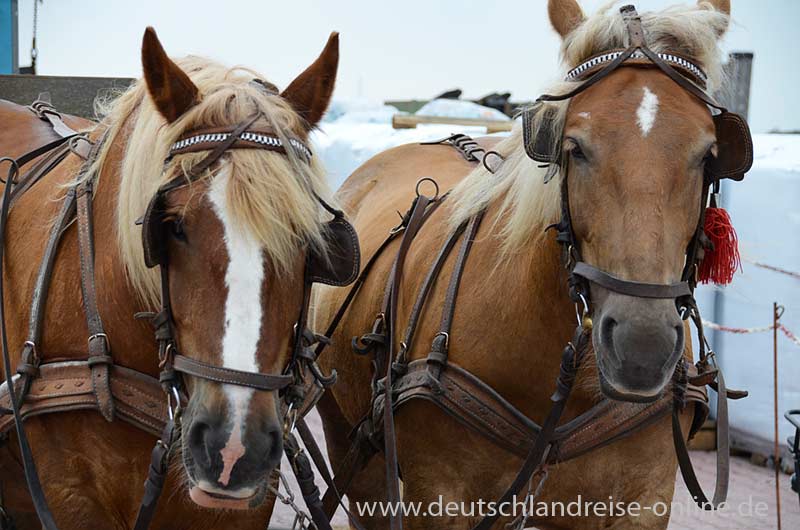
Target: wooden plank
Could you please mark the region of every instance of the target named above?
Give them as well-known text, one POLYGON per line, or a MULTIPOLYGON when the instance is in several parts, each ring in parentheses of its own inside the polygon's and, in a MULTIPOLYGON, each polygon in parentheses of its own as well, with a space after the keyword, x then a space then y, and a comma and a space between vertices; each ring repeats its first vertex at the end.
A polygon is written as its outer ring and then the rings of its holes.
POLYGON ((513 125, 513 121, 489 120, 432 116, 406 115, 397 114, 393 116, 392 124, 395 129, 410 128, 415 128, 419 124, 443 124, 461 126, 470 126, 485 127, 488 133, 510 131, 513 125))
POLYGON ((688 444, 689 449, 694 450, 711 451, 716 449, 716 422, 713 420, 706 420, 706 421, 701 428, 695 435, 695 436, 688 444))

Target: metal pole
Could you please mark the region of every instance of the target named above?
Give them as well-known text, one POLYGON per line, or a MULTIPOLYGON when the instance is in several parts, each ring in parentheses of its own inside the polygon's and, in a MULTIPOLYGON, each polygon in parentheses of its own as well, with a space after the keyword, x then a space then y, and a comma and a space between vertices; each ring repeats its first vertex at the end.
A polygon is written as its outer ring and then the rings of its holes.
POLYGON ((774 420, 774 466, 776 507, 777 529, 781 530, 780 478, 781 467, 780 460, 778 413, 778 324, 784 308, 775 302, 773 304, 773 378, 774 420))

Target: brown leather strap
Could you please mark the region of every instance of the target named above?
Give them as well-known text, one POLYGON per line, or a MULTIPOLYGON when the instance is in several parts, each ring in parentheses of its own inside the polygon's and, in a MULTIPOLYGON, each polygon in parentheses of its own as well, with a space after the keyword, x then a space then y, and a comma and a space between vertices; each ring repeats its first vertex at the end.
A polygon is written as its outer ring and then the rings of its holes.
POLYGON ((77 189, 77 221, 81 275, 82 300, 89 334, 88 340, 89 364, 92 370, 92 385, 96 394, 99 411, 108 422, 114 419, 114 404, 110 386, 110 367, 113 363, 109 340, 102 323, 97 302, 96 279, 94 264, 93 220, 92 210, 93 194, 92 178, 87 178, 77 189))
POLYGON ((353 440, 347 452, 335 472, 333 484, 329 486, 323 497, 323 509, 328 517, 332 518, 340 502, 340 498, 346 493, 357 474, 366 467, 378 450, 370 439, 372 432, 372 424, 364 422, 360 424, 354 435, 353 440))
MULTIPOLYGON (((80 410, 99 410, 92 386, 92 373, 87 361, 68 361, 41 364, 39 371, 39 375, 33 382, 25 402, 21 409, 22 417, 26 418, 53 413, 80 410)), ((156 436, 160 434, 168 418, 165 398, 158 379, 115 364, 111 370, 111 388, 116 407, 116 417, 134 426, 143 431, 156 436)), ((9 415, 0 415, 0 435, 14 428, 14 419, 9 415)), ((0 387, 0 408, 10 408, 8 389, 3 383, 0 387)), ((21 384, 18 378, 14 388, 18 390, 21 384)))
POLYGON ((41 119, 49 122, 55 132, 62 137, 69 137, 78 133, 64 123, 61 115, 49 101, 49 94, 43 92, 28 108, 33 112, 41 119))
MULTIPOLYGON (((216 144, 209 154, 189 170, 186 175, 191 181, 201 177, 205 171, 209 168, 230 148, 236 143, 242 133, 260 117, 259 113, 254 115, 238 124, 225 140, 216 144)), ((172 181, 166 185, 171 188, 178 187, 174 184, 182 185, 186 182, 186 178, 182 176, 177 179, 172 181)))
MULTIPOLYGON (((48 505, 33 457, 31 448, 25 431, 20 409, 13 386, 10 357, 4 307, 5 294, 3 277, 0 273, 0 342, 2 346, 3 369, 10 398, 11 409, 18 442, 20 450, 20 455, 26 480, 34 508, 45 530, 57 530, 57 526, 52 513, 48 505)), ((12 187, 20 167, 44 153, 69 140, 72 130, 63 130, 57 130, 62 138, 25 154, 15 160, 6 157, 1 160, 9 163, 10 167, 3 192, 2 203, 0 207, 0 270, 3 266, 6 228, 11 200, 12 187)))
POLYGON ((176 371, 224 384, 231 384, 265 391, 278 390, 290 385, 294 379, 292 375, 276 375, 242 371, 208 364, 176 353, 173 357, 173 367, 176 371))
POLYGON ((684 296, 690 296, 692 292, 687 281, 670 284, 654 284, 620 279, 584 262, 580 261, 575 264, 572 273, 612 291, 629 296, 647 298, 675 299, 684 296))
MULTIPOLYGON (((533 445, 515 478, 504 494, 500 497, 494 506, 501 506, 509 503, 522 489, 529 482, 540 465, 549 459, 548 451, 554 435, 556 427, 565 407, 573 385, 579 364, 587 348, 591 332, 578 326, 575 331, 573 341, 567 344, 562 354, 560 373, 556 381, 556 392, 551 396, 552 406, 533 445)), ((501 515, 498 511, 484 517, 472 530, 489 530, 501 515)))
MULTIPOLYGON (((359 276, 350 289, 347 295, 328 326, 324 335, 326 337, 331 337, 337 328, 342 319, 366 280, 370 271, 378 259, 394 240, 404 233, 405 228, 402 223, 400 226, 390 231, 387 237, 370 257, 366 263, 361 269, 359 276)), ((443 202, 448 197, 447 193, 440 197, 434 202, 430 203, 424 215, 423 224, 443 202)), ((319 342, 315 350, 315 354, 318 358, 327 345, 327 342, 319 342)))
MULTIPOLYGON (((448 237, 445 243, 440 249, 429 270, 418 292, 417 297, 411 311, 402 344, 407 348, 412 348, 414 336, 416 330, 426 301, 433 285, 437 280, 447 258, 452 251, 456 243, 466 228, 466 224, 462 224, 448 237)), ((404 356, 400 361, 407 362, 404 356)), ((405 348, 403 352, 405 355, 405 348)))
MULTIPOLYGON (((236 127, 218 127, 194 131, 185 134, 174 143, 170 151, 169 156, 214 149, 227 140, 230 135, 236 135, 236 127)), ((248 128, 234 137, 228 148, 233 149, 250 148, 268 150, 286 154, 287 150, 284 141, 272 127, 258 127, 256 128, 248 128)), ((290 136, 287 140, 291 148, 303 158, 310 159, 312 155, 311 150, 300 140, 290 136)))
POLYGON ((672 413, 672 424, 673 440, 681 474, 690 493, 698 506, 706 510, 712 510, 717 508, 726 501, 729 483, 730 461, 729 428, 729 421, 727 405, 727 394, 723 376, 721 372, 717 372, 717 386, 718 390, 716 414, 716 433, 717 449, 716 472, 717 474, 713 499, 709 501, 698 480, 693 467, 680 423, 679 412, 677 408, 672 413))
MULTIPOLYGON (((406 257, 412 241, 424 223, 424 214, 431 199, 424 195, 419 195, 415 200, 401 242, 390 278, 388 292, 388 304, 385 309, 387 328, 386 332, 388 340, 387 347, 383 350, 382 366, 386 381, 391 382, 392 376, 393 355, 395 351, 395 326, 398 298, 406 257)), ((386 464, 387 488, 387 499, 390 505, 396 506, 401 501, 399 486, 399 473, 391 391, 387 391, 384 396, 385 405, 383 426, 384 432, 384 456, 386 464)), ((401 530, 403 525, 400 517, 390 517, 390 530, 401 530)))
MULTIPOLYGON (((527 454, 541 427, 513 406, 492 388, 468 371, 450 361, 442 372, 438 384, 429 378, 425 358, 410 363, 406 374, 399 378, 395 386, 396 397, 395 409, 414 399, 422 399, 432 402, 453 418, 499 447, 522 458, 527 454)), ((569 460, 638 431, 670 413, 673 407, 673 398, 667 395, 655 402, 644 404, 613 401, 605 399, 577 417, 557 427, 553 436, 555 447, 550 453, 550 462, 561 462, 569 460)), ((690 385, 693 402, 703 401, 707 405, 707 397, 700 388, 690 385)))
POLYGON ((61 145, 44 156, 28 171, 23 175, 18 178, 12 191, 10 209, 22 195, 31 188, 45 176, 62 162, 71 151, 70 147, 66 141, 61 145))
POLYGON ((144 492, 134 525, 134 530, 147 530, 155 514, 156 508, 166 480, 170 451, 177 434, 180 429, 172 419, 166 422, 160 438, 154 447, 151 454, 151 460, 148 470, 148 475, 144 485, 144 492))
POLYGON ((435 337, 426 361, 429 367, 429 372, 434 378, 438 378, 447 361, 451 330, 456 300, 464 270, 475 238, 483 218, 484 212, 480 212, 469 220, 463 240, 453 269, 443 305, 439 331, 435 337))

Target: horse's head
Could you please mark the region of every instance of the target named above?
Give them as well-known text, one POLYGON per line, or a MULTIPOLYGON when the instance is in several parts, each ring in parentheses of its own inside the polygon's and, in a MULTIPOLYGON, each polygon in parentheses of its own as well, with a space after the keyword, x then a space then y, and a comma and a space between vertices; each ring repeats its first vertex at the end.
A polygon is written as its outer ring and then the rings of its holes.
MULTIPOLYGON (((159 197, 156 214, 144 216, 145 259, 167 271, 165 280, 173 326, 174 348, 183 356, 209 366, 254 373, 281 375, 290 361, 299 316, 303 309, 307 254, 325 246, 324 212, 319 197, 329 196, 321 169, 305 149, 308 134, 321 118, 332 94, 338 61, 338 35, 333 33, 319 58, 281 93, 267 82, 193 58, 180 62, 184 69, 167 57, 153 30, 148 27, 143 40, 142 57, 147 94, 138 119, 158 123, 159 153, 142 153, 160 159, 169 148, 169 155, 160 178, 141 187, 142 193, 159 197), (222 142, 221 137, 195 138, 193 132, 231 130, 244 123, 246 131, 267 131, 268 138, 248 135, 206 167, 204 162, 222 142), (274 150, 262 146, 278 140, 283 147, 274 150), (181 144, 179 138, 194 138, 181 144)), ((245 508, 261 504, 269 475, 281 459, 284 423, 280 392, 227 383, 224 370, 206 377, 182 370, 189 402, 182 414, 182 453, 192 500, 206 507, 245 508)))
MULTIPOLYGON (((695 233, 703 206, 704 166, 718 154, 714 122, 705 104, 651 64, 618 69, 572 98, 566 111, 561 145, 565 163, 569 210, 574 236, 579 244, 581 261, 624 281, 663 285, 681 282, 687 258, 687 248, 695 233)), ((657 298, 626 294, 591 280, 590 285, 593 322, 593 340, 603 392, 613 398, 634 401, 655 400, 665 389, 685 348, 684 325, 674 298, 657 298)), ((588 33, 575 30, 583 24, 597 24, 584 16, 575 0, 550 0, 549 11, 552 24, 565 40, 565 54, 577 47, 592 48, 588 42, 580 42, 588 33)), ((651 19, 642 16, 642 25, 662 47, 671 35, 658 35, 648 24, 651 19)), ((707 31, 713 44, 721 33, 717 17, 717 27, 695 27, 692 31, 707 31)), ((729 12, 729 1, 712 2, 719 11, 729 12)), ((610 36, 620 28, 596 28, 610 36)), ((628 47, 621 34, 614 48, 628 47)), ((602 48, 589 51, 589 56, 609 49, 602 48)))

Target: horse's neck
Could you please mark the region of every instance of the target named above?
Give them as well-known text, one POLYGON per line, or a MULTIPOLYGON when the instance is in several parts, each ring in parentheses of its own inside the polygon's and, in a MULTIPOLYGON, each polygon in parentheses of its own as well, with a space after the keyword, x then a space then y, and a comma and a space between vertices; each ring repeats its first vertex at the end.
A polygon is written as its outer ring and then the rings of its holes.
MULTIPOLYGON (((523 411, 539 420, 550 407, 550 396, 553 392, 563 349, 572 338, 576 323, 575 308, 568 297, 567 276, 561 258, 561 250, 551 233, 536 238, 521 251, 510 256, 506 262, 496 265, 501 246, 498 238, 490 235, 495 226, 490 215, 478 235, 462 286, 481 285, 478 289, 469 288, 468 295, 459 301, 467 306, 463 333, 480 333, 491 349, 484 360, 472 358, 471 362, 485 363, 488 358, 495 366, 484 373, 490 377, 487 381, 523 411)), ((572 416, 589 408, 595 400, 595 385, 591 381, 595 370, 592 357, 587 356, 586 367, 574 390, 566 416, 572 416)))
MULTIPOLYGON (((86 358, 88 335, 85 312, 82 304, 81 281, 95 281, 98 307, 104 330, 109 338, 114 362, 153 375, 157 374, 152 331, 147 323, 134 320, 133 313, 144 310, 129 285, 117 246, 116 227, 116 210, 119 181, 114 168, 118 167, 122 148, 114 146, 96 187, 93 203, 93 229, 95 278, 84 278, 81 273, 77 220, 66 230, 59 245, 45 303, 41 342, 38 346, 44 361, 86 358)), ((31 311, 35 280, 43 257, 46 239, 51 234, 49 219, 56 215, 65 194, 63 186, 76 176, 80 163, 72 156, 24 195, 15 207, 14 211, 7 268, 15 271, 6 276, 18 295, 14 296, 12 314, 28 315, 31 311)), ((13 340, 21 345, 28 335, 27 316, 11 322, 13 340)))
POLYGON ((117 362, 134 369, 156 375, 158 370, 152 329, 146 320, 134 320, 134 313, 154 309, 144 307, 128 281, 126 272, 118 246, 117 227, 117 214, 120 179, 117 169, 124 150, 120 142, 115 142, 101 171, 93 204, 95 259, 99 311, 106 331, 112 343, 112 354, 117 362))

